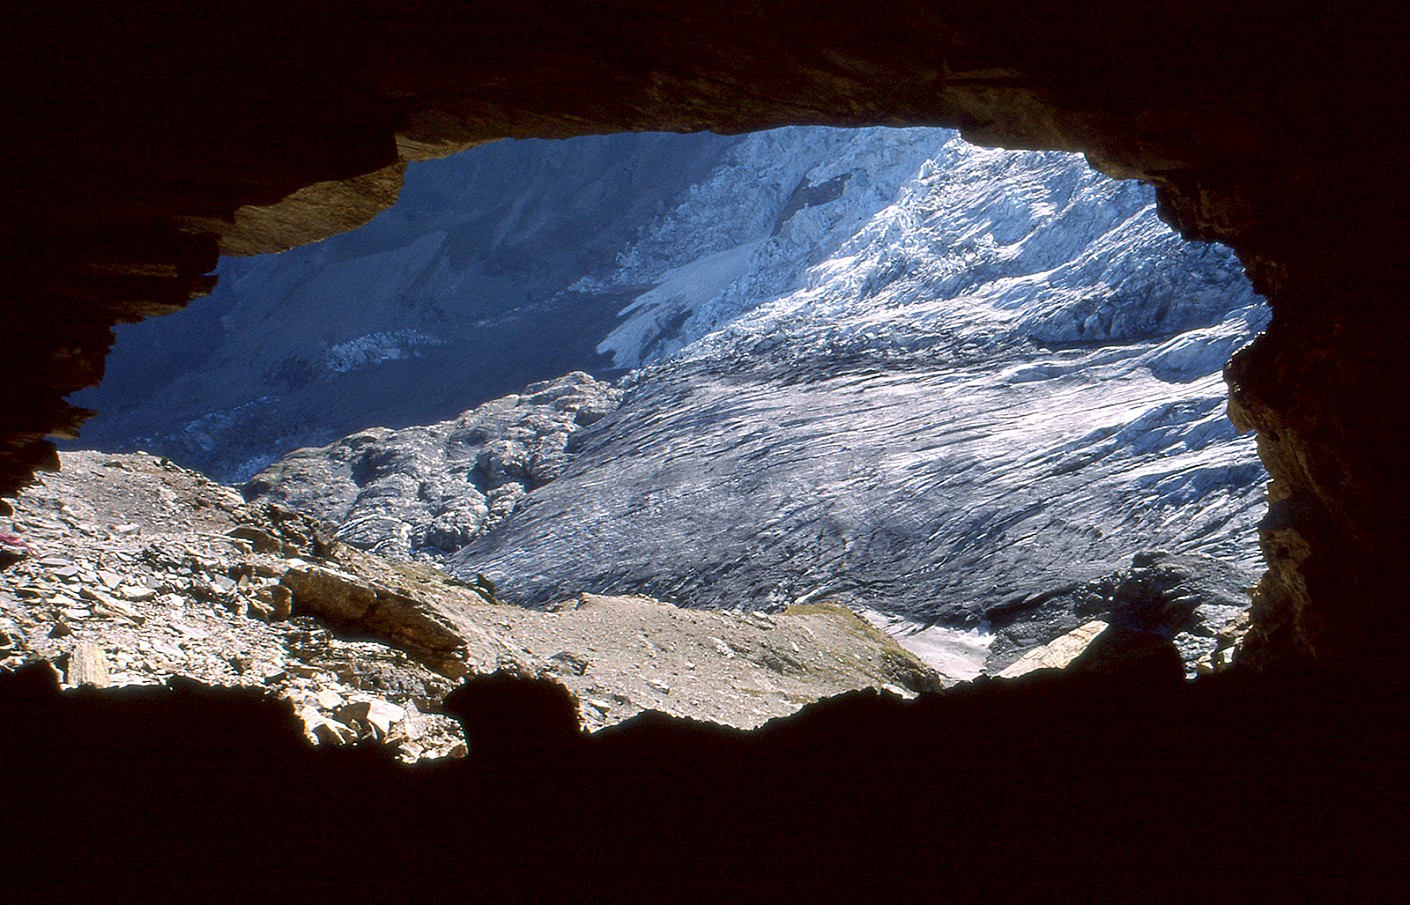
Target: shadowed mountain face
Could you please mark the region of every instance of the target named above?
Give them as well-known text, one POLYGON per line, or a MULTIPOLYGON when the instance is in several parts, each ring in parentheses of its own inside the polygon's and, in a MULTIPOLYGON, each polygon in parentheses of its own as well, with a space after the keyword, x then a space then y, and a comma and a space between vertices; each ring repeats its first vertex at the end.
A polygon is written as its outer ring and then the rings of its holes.
POLYGON ((619 288, 595 292, 570 289, 582 277, 612 266, 616 254, 661 207, 708 171, 738 139, 708 135, 656 135, 494 143, 455 157, 413 166, 397 205, 357 232, 275 256, 221 260, 219 289, 181 313, 122 329, 103 384, 76 399, 104 413, 85 428, 82 445, 91 448, 155 451, 224 480, 244 480, 274 458, 298 446, 318 444, 372 425, 400 427, 448 418, 473 405, 575 369, 612 373, 615 365, 594 347, 613 327, 624 296, 619 288))

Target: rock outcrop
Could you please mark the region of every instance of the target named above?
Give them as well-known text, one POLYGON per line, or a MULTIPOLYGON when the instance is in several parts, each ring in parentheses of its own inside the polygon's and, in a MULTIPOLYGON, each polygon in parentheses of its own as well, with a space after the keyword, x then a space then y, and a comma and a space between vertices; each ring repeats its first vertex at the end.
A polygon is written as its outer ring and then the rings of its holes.
POLYGON ((1128 568, 1086 582, 998 602, 984 613, 992 635, 984 671, 1002 676, 1020 674, 1038 665, 1057 667, 1065 665, 1104 629, 1112 626, 1120 633, 1149 636, 1172 642, 1190 677, 1230 666, 1247 631, 1251 573, 1207 556, 1148 551, 1136 555, 1128 568), (1027 665, 1019 671, 1011 668, 1020 661, 1027 665))
MULTIPOLYGON (((339 636, 317 618, 319 598, 307 595, 296 606, 286 580, 293 569, 337 568, 332 541, 312 520, 268 506, 247 506, 237 492, 150 456, 73 453, 64 455, 63 467, 17 497, 12 527, 27 544, 26 557, 0 575, 0 621, 9 641, 0 665, 9 671, 35 660, 54 664, 67 686, 148 686, 178 680, 254 688, 287 700, 303 721, 309 740, 342 744, 364 736, 399 743, 407 759, 447 756, 462 742, 453 723, 432 712, 457 678, 429 665, 453 643, 412 617, 397 626, 380 625, 380 643, 365 629, 355 639, 339 636), (365 718, 374 706, 380 714, 392 706, 400 716, 380 728, 365 718)), ((356 570, 376 562, 370 558, 345 566, 356 570)), ((365 576, 360 587, 382 587, 365 576)))
POLYGON ((324 448, 298 450, 256 476, 245 486, 245 494, 309 513, 334 525, 339 540, 384 555, 406 558, 423 551, 431 555, 453 553, 505 520, 530 490, 556 478, 567 464, 569 436, 577 429, 595 422, 618 406, 622 391, 577 371, 559 379, 536 384, 466 412, 453 421, 401 430, 374 428, 352 435, 324 448))

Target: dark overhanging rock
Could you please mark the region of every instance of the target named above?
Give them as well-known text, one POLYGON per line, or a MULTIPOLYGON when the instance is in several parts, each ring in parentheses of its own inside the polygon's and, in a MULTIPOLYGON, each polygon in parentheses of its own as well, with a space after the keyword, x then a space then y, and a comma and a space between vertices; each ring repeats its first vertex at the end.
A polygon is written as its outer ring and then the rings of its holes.
POLYGON ((1275 312, 1268 334, 1231 364, 1232 415, 1257 431, 1275 502, 1262 534, 1271 569, 1258 594, 1250 653, 1266 658, 1296 650, 1326 659, 1393 658, 1407 626, 1406 480, 1403 460, 1406 310, 1399 305, 1406 217, 1399 111, 1404 109, 1404 18, 1387 6, 1328 15, 1320 3, 1100 3, 1075 16, 1067 4, 1022 2, 768 3, 617 2, 586 4, 487 3, 452 9, 414 2, 381 2, 336 10, 269 2, 114 11, 88 18, 36 11, 0 39, 10 73, 11 138, 0 154, 13 183, 0 235, 8 250, 0 371, 9 398, 0 418, 0 490, 11 490, 54 456, 45 436, 73 434, 85 416, 63 397, 99 379, 113 324, 171 311, 210 288, 217 253, 273 251, 354 226, 394 199, 404 162, 503 137, 555 137, 637 129, 742 131, 792 123, 954 125, 977 143, 1084 151, 1099 170, 1156 184, 1164 217, 1188 237, 1233 245, 1275 312))

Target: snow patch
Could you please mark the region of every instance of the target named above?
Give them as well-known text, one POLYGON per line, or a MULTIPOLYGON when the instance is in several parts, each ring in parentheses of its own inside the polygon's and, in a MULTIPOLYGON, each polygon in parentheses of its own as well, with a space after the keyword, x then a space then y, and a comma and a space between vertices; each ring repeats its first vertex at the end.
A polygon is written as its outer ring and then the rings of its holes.
POLYGON ((948 681, 958 682, 971 681, 982 675, 995 635, 980 629, 957 629, 925 624, 898 616, 886 614, 867 608, 860 608, 857 613, 875 627, 887 633, 902 647, 914 654, 948 681))

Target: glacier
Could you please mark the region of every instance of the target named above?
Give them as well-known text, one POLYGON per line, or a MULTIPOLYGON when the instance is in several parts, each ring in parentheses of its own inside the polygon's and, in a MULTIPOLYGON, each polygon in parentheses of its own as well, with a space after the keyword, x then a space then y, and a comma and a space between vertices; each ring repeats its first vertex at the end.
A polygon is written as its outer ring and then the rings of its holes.
POLYGON ((1210 555, 1254 573, 1259 559, 1250 539, 1261 512, 1265 477, 1252 446, 1224 417, 1223 361, 1267 322, 1267 312, 1228 250, 1184 242, 1160 221, 1149 187, 1106 179, 1073 155, 981 149, 941 130, 790 130, 750 137, 624 253, 616 281, 652 287, 623 308, 624 321, 602 344, 622 365, 646 363, 628 378, 621 408, 573 437, 574 460, 558 479, 531 494, 514 518, 453 556, 453 568, 488 573, 516 600, 541 604, 576 585, 602 592, 643 592, 693 605, 769 608, 823 597, 929 624, 978 628, 989 606, 1098 578, 1148 548, 1210 555), (797 189, 829 184, 842 190, 815 205, 788 205, 797 189))

